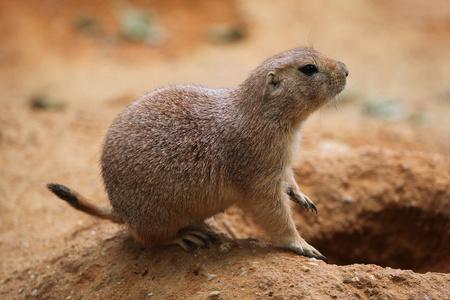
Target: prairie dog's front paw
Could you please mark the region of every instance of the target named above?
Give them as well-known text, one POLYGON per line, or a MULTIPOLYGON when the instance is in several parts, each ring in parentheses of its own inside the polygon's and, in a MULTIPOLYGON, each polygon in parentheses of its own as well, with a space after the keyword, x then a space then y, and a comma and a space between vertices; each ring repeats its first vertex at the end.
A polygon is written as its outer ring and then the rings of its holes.
POLYGON ((290 199, 291 200, 303 206, 309 211, 309 209, 316 212, 317 215, 317 209, 314 203, 305 195, 298 189, 294 190, 294 188, 292 187, 288 187, 287 191, 286 191, 290 199))
POLYGON ((285 247, 285 248, 289 249, 293 251, 297 254, 312 258, 316 258, 325 261, 327 264, 328 262, 327 258, 323 255, 317 250, 302 239, 301 241, 297 241, 285 247))

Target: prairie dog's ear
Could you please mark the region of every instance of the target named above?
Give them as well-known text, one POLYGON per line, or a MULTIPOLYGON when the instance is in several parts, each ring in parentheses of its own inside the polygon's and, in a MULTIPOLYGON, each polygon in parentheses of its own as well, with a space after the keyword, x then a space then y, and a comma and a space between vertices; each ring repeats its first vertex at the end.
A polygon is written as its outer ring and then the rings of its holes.
POLYGON ((266 82, 267 86, 271 88, 271 90, 273 90, 277 89, 281 81, 278 75, 277 75, 275 70, 273 70, 268 73, 266 77, 266 82))

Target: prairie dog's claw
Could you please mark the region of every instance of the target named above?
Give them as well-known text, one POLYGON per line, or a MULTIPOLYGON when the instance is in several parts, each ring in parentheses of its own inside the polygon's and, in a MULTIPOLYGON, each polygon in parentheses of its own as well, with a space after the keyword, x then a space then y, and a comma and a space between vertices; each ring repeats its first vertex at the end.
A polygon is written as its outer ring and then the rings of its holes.
POLYGON ((306 241, 302 240, 302 241, 294 243, 286 247, 286 248, 291 250, 295 252, 297 254, 312 258, 314 258, 322 260, 327 263, 328 263, 328 259, 317 250, 306 242, 306 241))
POLYGON ((290 187, 287 189, 287 193, 290 199, 295 202, 303 206, 309 211, 309 209, 316 212, 316 214, 318 213, 317 210, 317 208, 313 202, 305 195, 299 190, 298 189, 297 194, 292 187, 290 187))
POLYGON ((183 233, 178 239, 174 240, 171 244, 179 245, 183 249, 188 252, 193 252, 193 247, 198 246, 196 247, 203 248, 209 248, 208 243, 214 243, 216 240, 212 232, 208 231, 205 227, 207 225, 202 225, 197 228, 194 228, 183 233))

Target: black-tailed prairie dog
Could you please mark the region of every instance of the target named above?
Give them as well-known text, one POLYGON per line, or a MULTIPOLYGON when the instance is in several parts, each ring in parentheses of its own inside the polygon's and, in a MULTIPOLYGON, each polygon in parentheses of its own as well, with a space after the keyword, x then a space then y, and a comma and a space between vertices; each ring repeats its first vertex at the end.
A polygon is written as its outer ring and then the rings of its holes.
POLYGON ((106 190, 112 207, 97 206, 74 191, 58 184, 47 184, 50 190, 75 208, 92 215, 119 223, 126 223, 135 239, 146 246, 170 244, 178 244, 186 249, 195 244, 203 247, 211 235, 211 229, 204 220, 234 205, 251 215, 276 244, 302 255, 327 260, 300 236, 296 229, 289 204, 290 199, 308 209, 317 210, 312 201, 302 193, 294 179, 292 168, 297 159, 301 126, 310 114, 331 100, 346 87, 348 70, 344 63, 328 58, 311 48, 304 47, 283 52, 268 59, 255 69, 241 85, 226 89, 212 89, 195 86, 173 86, 160 89, 145 95, 127 107, 115 120, 106 135, 101 156, 101 169, 106 190))

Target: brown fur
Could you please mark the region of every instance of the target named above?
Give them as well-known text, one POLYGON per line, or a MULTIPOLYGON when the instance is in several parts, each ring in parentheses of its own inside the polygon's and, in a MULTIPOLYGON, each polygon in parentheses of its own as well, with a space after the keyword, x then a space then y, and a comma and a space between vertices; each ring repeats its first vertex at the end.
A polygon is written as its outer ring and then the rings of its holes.
MULTIPOLYGON (((268 59, 252 72, 245 82, 237 87, 228 89, 211 89, 194 86, 176 86, 160 89, 146 95, 134 102, 119 115, 110 128, 105 139, 101 160, 102 173, 106 189, 113 209, 109 212, 113 220, 125 222, 136 239, 146 245, 177 243, 184 247, 186 240, 200 245, 208 230, 204 220, 234 204, 250 214, 277 244, 303 255, 325 259, 318 251, 306 243, 297 232, 290 210, 289 199, 315 211, 315 206, 299 189, 294 179, 292 169, 297 153, 300 127, 310 114, 331 100, 345 88, 348 71, 344 64, 328 58, 311 48, 297 48, 279 54, 268 59), (298 69, 309 64, 314 65, 319 71, 311 75, 305 74, 298 69)), ((104 218, 106 214, 101 214, 71 205, 76 208, 104 218)))

